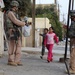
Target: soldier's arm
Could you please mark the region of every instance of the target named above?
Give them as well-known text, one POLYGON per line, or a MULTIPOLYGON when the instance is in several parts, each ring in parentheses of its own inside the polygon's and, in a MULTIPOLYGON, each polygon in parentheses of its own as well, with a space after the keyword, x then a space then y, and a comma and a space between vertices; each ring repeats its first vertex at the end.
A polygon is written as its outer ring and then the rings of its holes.
POLYGON ((25 24, 25 22, 23 22, 17 19, 13 13, 13 12, 10 11, 8 14, 8 16, 13 23, 19 26, 24 26, 25 24))

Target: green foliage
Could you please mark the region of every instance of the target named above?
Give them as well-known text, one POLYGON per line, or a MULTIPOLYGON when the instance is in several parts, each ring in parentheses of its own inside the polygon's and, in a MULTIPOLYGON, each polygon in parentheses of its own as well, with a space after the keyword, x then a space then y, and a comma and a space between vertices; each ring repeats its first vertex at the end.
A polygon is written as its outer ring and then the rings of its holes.
POLYGON ((30 11, 31 9, 31 0, 17 0, 20 4, 19 8, 21 9, 19 9, 21 17, 22 16, 26 16, 24 15, 30 14, 28 13, 32 11, 30 11))
POLYGON ((5 8, 2 10, 7 11, 10 7, 10 2, 13 0, 3 0, 5 5, 5 8))
POLYGON ((38 15, 38 13, 42 15, 43 13, 43 9, 39 6, 36 10, 36 15, 38 15))
POLYGON ((45 8, 40 7, 36 8, 36 17, 47 17, 50 21, 51 25, 53 26, 54 30, 57 35, 58 37, 59 35, 59 40, 62 40, 62 29, 60 21, 59 23, 59 18, 57 14, 55 8, 56 10, 56 6, 52 4, 53 5, 47 6, 43 7, 45 8))
MULTIPOLYGON (((15 0, 19 2, 19 14, 22 16, 24 16, 30 13, 31 11, 31 0, 15 0)), ((5 6, 4 10, 8 11, 7 10, 10 8, 10 2, 13 0, 4 0, 5 6)))

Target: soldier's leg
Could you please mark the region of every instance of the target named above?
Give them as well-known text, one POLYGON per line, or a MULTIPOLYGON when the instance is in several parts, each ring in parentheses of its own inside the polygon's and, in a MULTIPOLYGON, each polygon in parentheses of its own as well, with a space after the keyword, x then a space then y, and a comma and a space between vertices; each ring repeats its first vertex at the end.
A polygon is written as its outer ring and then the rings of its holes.
POLYGON ((10 62, 14 61, 14 40, 9 40, 8 46, 9 44, 8 53, 8 62, 10 62))
POLYGON ((21 38, 19 38, 16 45, 15 55, 15 59, 14 59, 16 63, 20 63, 21 61, 21 38))
POLYGON ((9 43, 8 56, 8 65, 14 66, 18 66, 17 65, 14 61, 14 44, 15 44, 14 40, 10 40, 9 43))
POLYGON ((75 69, 75 38, 73 39, 71 39, 71 47, 70 60, 70 71, 71 69, 74 73, 75 69))

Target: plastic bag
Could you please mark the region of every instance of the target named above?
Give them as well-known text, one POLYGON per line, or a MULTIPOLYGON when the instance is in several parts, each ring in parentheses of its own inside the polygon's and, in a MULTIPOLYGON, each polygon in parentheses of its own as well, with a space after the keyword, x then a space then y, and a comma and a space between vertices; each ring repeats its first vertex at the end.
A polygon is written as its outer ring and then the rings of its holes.
POLYGON ((26 25, 22 27, 22 32, 24 36, 25 37, 29 37, 30 36, 31 26, 30 25, 26 25))

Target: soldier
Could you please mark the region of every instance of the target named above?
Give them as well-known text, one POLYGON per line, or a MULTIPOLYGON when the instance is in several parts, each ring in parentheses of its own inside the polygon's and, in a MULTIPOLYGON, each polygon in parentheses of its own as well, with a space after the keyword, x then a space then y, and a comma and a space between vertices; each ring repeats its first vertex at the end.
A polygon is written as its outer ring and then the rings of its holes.
POLYGON ((19 3, 16 1, 12 1, 10 4, 10 11, 9 9, 6 13, 6 29, 7 33, 6 31, 8 38, 8 42, 9 40, 8 45, 9 45, 8 52, 8 65, 16 66, 21 65, 22 65, 21 60, 21 40, 20 27, 25 25, 25 22, 20 21, 17 13, 18 11, 19 3))
POLYGON ((71 19, 71 23, 69 33, 71 35, 69 35, 71 42, 70 41, 71 46, 70 44, 71 47, 70 58, 70 63, 69 72, 73 74, 75 74, 75 11, 73 9, 71 12, 70 10, 71 19))

